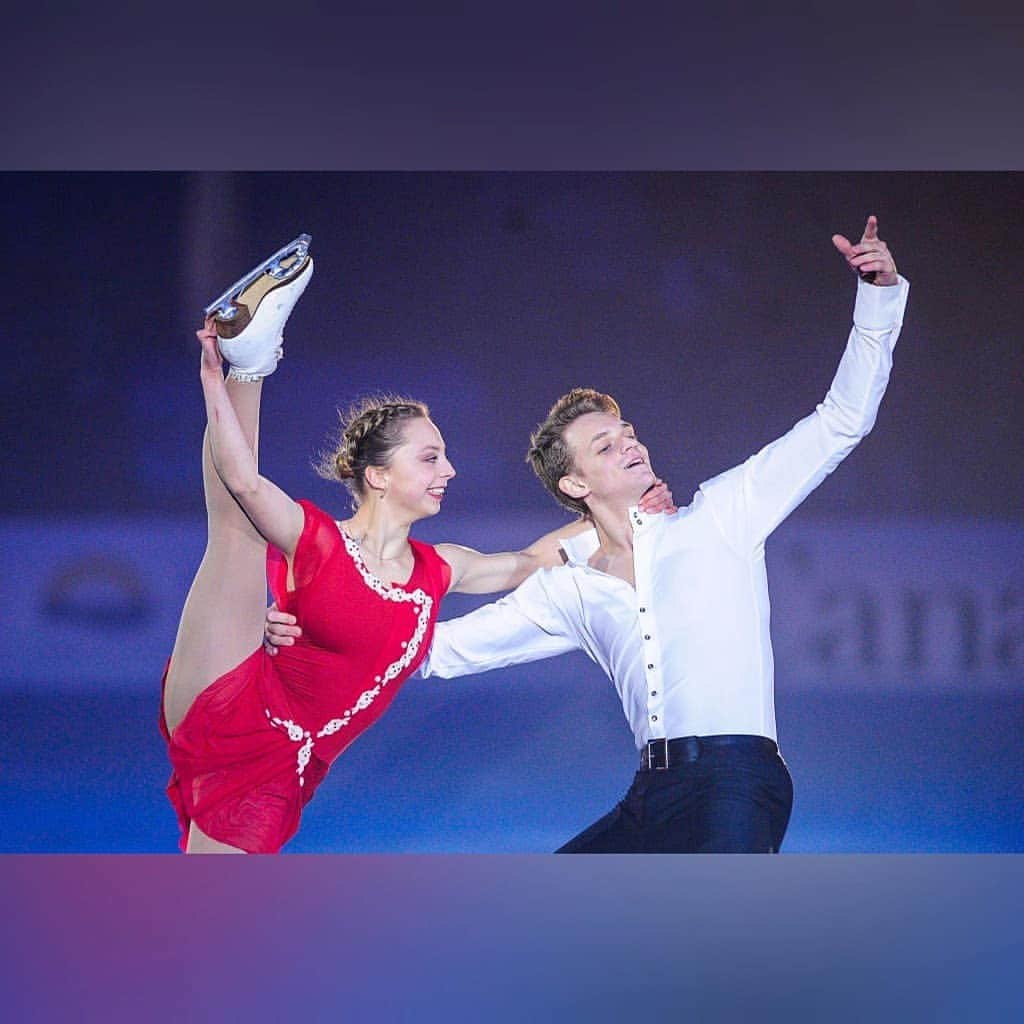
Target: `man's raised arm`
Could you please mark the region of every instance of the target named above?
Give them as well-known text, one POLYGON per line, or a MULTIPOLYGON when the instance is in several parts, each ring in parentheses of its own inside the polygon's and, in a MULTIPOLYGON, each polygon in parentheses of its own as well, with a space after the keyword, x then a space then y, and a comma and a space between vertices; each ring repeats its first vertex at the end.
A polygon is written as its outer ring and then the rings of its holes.
POLYGON ((777 525, 825 479, 873 427, 892 367, 892 352, 901 328, 910 284, 898 274, 888 246, 877 236, 877 218, 870 216, 860 243, 853 245, 844 236, 833 235, 833 244, 860 276, 854 311, 854 324, 832 385, 816 411, 795 425, 787 434, 760 451, 742 464, 700 486, 717 521, 728 541, 744 555, 758 548, 777 525))

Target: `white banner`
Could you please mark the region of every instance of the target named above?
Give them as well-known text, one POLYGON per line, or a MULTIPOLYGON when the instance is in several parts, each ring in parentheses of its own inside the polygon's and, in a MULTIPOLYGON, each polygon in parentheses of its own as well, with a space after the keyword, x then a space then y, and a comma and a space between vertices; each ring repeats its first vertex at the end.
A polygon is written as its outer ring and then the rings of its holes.
MULTIPOLYGON (((785 524, 769 542, 768 558, 777 680, 780 687, 870 690, 941 690, 1024 689, 1024 527, 1010 524, 963 522, 938 523, 796 522, 785 524)), ((115 521, 6 519, 0 525, 6 569, 2 584, 4 629, 0 630, 0 685, 9 690, 35 686, 57 689, 153 689, 171 648, 182 603, 206 542, 203 523, 150 517, 115 521)), ((448 516, 424 530, 425 539, 453 538, 485 549, 501 543, 517 546, 557 525, 551 516, 470 519, 448 516)), ((467 610, 467 602, 452 599, 441 613, 444 618, 467 610)))

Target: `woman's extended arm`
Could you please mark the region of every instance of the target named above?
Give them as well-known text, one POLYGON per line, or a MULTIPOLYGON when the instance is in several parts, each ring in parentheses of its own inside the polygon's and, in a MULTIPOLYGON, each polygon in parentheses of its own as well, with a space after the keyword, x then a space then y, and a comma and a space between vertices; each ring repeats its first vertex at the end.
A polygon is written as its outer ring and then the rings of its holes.
POLYGON ((561 540, 575 535, 591 527, 587 520, 579 520, 545 535, 520 551, 486 554, 458 544, 444 543, 437 545, 437 551, 452 568, 452 576, 449 591, 463 593, 491 593, 515 588, 538 569, 561 564, 559 544, 561 540))
MULTIPOLYGON (((538 569, 553 567, 563 563, 560 545, 561 541, 593 528, 589 520, 581 519, 548 533, 520 551, 486 554, 457 544, 443 543, 437 545, 437 551, 451 566, 453 576, 448 591, 464 593, 493 593, 515 588, 538 569)), ((642 498, 641 508, 650 514, 675 511, 671 492, 663 482, 659 480, 642 498)))
POLYGON ((303 527, 304 515, 302 508, 272 482, 259 475, 255 456, 247 443, 225 385, 221 358, 212 321, 208 320, 197 336, 202 347, 201 378, 208 419, 208 433, 214 466, 220 478, 262 536, 289 557, 293 554, 303 527))

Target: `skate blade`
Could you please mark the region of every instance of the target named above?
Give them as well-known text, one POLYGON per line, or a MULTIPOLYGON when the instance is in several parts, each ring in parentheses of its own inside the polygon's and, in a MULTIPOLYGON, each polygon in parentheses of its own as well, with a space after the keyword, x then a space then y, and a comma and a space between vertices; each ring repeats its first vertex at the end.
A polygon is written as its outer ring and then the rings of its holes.
POLYGON ((286 273, 276 278, 269 272, 265 272, 243 290, 232 302, 232 314, 230 318, 226 318, 219 313, 214 314, 213 319, 218 338, 232 339, 243 333, 256 315, 263 299, 273 291, 296 284, 305 276, 311 275, 313 264, 312 256, 307 254, 304 261, 300 261, 298 256, 291 256, 280 262, 286 273))
POLYGON ((301 272, 309 261, 308 251, 311 241, 311 235, 303 233, 260 264, 233 284, 216 299, 204 308, 204 317, 214 316, 219 322, 227 325, 237 317, 242 306, 253 311, 265 294, 274 288, 291 280, 301 272), (250 287, 259 284, 258 288, 250 287))

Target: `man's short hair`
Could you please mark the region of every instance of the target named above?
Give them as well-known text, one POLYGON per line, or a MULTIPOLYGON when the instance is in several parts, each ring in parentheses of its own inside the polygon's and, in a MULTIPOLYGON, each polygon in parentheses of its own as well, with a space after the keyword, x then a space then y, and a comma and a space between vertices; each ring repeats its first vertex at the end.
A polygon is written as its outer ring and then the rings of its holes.
POLYGON ((609 395, 590 388, 575 388, 555 401, 545 420, 532 432, 527 459, 539 479, 558 502, 585 517, 589 512, 585 503, 564 493, 558 486, 560 479, 574 470, 572 457, 563 435, 569 425, 582 415, 600 411, 620 418, 621 413, 617 402, 609 395))

